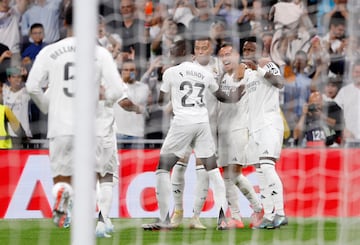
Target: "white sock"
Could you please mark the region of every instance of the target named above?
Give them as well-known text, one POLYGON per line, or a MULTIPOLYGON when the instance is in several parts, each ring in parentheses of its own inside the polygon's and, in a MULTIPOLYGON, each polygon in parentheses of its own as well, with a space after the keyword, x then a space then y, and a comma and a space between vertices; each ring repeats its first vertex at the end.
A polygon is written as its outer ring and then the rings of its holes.
POLYGON ((224 182, 226 189, 226 196, 229 206, 231 214, 231 217, 234 219, 240 220, 241 218, 240 210, 239 205, 239 200, 238 196, 237 189, 233 181, 229 178, 224 178, 224 182))
POLYGON ((261 198, 261 202, 264 209, 264 217, 270 220, 273 220, 274 216, 273 212, 274 208, 274 205, 273 200, 271 197, 271 193, 269 189, 270 188, 267 188, 266 180, 262 170, 258 168, 256 168, 256 173, 257 173, 260 190, 261 198))
POLYGON ((175 210, 183 210, 183 195, 185 183, 184 178, 185 173, 187 165, 186 163, 181 162, 177 162, 174 167, 173 166, 171 177, 172 187, 173 199, 174 197, 175 210))
POLYGON ((101 212, 104 219, 108 218, 110 211, 112 202, 113 194, 113 183, 111 182, 102 182, 104 183, 100 183, 99 186, 100 192, 99 190, 98 206, 101 212))
POLYGON ((216 208, 220 211, 221 207, 224 212, 226 212, 227 208, 226 194, 226 190, 223 178, 222 177, 219 169, 217 168, 209 171, 208 170, 209 178, 209 179, 213 185, 214 189, 214 200, 216 208))
POLYGON ((248 178, 243 175, 244 174, 239 174, 236 178, 236 182, 237 186, 245 197, 247 198, 251 205, 253 210, 256 212, 261 212, 262 208, 261 203, 252 185, 248 179, 248 178))
POLYGON ((203 165, 199 165, 197 166, 196 167, 196 172, 197 180, 195 188, 194 208, 193 210, 194 216, 199 217, 205 202, 208 195, 209 183, 209 176, 206 170, 203 165))
POLYGON ((170 175, 169 171, 163 170, 156 170, 156 194, 159 208, 160 212, 160 219, 161 221, 165 221, 166 217, 169 212, 169 198, 171 195, 171 184, 170 175))
POLYGON ((285 215, 284 210, 283 188, 283 186, 281 180, 276 171, 274 162, 270 160, 261 160, 260 163, 261 170, 263 171, 266 181, 266 183, 270 191, 272 197, 275 210, 275 213, 281 215, 285 215))

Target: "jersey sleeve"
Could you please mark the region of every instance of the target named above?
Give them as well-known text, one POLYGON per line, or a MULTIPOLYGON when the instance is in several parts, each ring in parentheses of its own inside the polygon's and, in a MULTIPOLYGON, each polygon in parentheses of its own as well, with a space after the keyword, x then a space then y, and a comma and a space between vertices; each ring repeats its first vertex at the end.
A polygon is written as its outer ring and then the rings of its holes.
POLYGON ((207 79, 209 84, 208 88, 212 94, 213 93, 216 92, 219 88, 219 86, 216 81, 214 77, 210 76, 208 76, 207 79))
POLYGON ((46 68, 47 66, 46 46, 44 49, 40 51, 35 60, 31 69, 27 80, 25 86, 26 84, 26 89, 30 96, 41 111, 46 114, 48 112, 48 108, 49 102, 47 97, 45 96, 41 85, 48 79, 48 72, 46 68))
POLYGON ((268 62, 270 63, 267 63, 263 69, 264 69, 268 72, 273 74, 274 75, 278 76, 281 75, 280 69, 272 62, 268 62))
POLYGON ((166 70, 165 71, 163 75, 163 82, 160 88, 160 90, 164 92, 165 93, 169 93, 170 91, 170 83, 172 75, 171 68, 170 68, 166 70))

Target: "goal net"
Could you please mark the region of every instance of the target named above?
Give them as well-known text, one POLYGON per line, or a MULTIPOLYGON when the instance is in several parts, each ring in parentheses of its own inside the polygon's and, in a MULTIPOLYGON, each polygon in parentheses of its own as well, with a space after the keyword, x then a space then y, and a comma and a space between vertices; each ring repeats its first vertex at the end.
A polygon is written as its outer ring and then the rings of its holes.
MULTIPOLYGON (((189 224, 193 211, 196 180, 195 167, 195 156, 191 154, 185 176, 184 203, 184 222, 179 228, 166 231, 145 231, 140 227, 144 223, 153 222, 159 215, 156 193, 156 177, 155 173, 159 159, 161 145, 169 125, 169 118, 163 117, 160 121, 155 117, 157 112, 155 105, 152 112, 154 117, 148 120, 148 135, 142 140, 126 140, 122 139, 118 141, 119 151, 118 180, 113 188, 113 198, 110 214, 114 227, 114 231, 109 238, 95 238, 95 221, 98 213, 90 211, 95 205, 84 203, 75 209, 79 214, 76 228, 60 229, 54 226, 51 219, 54 202, 52 192, 53 181, 51 175, 48 145, 46 139, 31 140, 28 149, 0 149, 0 244, 76 244, 83 240, 91 244, 218 244, 314 244, 318 245, 337 244, 355 245, 360 244, 360 237, 358 232, 360 225, 360 184, 360 149, 358 144, 354 147, 314 148, 284 146, 276 168, 284 186, 285 212, 289 219, 289 224, 279 229, 265 230, 249 228, 250 218, 253 211, 248 200, 238 190, 240 211, 246 228, 221 231, 216 230, 216 220, 218 213, 215 206, 212 182, 200 218, 207 230, 189 230, 189 224), (132 148, 125 147, 127 144, 137 144, 132 148)), ((119 11, 121 1, 99 0, 99 9, 109 31, 115 33, 122 17, 119 11)), ((138 16, 144 19, 148 29, 153 25, 151 16, 163 10, 157 4, 166 2, 175 9, 175 1, 134 1, 138 16)), ((345 5, 347 10, 347 35, 356 39, 359 43, 360 5, 358 1, 348 0, 345 5)), ((153 53, 149 54, 139 45, 140 55, 136 63, 143 75, 154 60, 153 53)), ((359 44, 346 52, 346 65, 345 80, 351 82, 349 72, 352 62, 359 58, 359 44)), ((244 168, 243 173, 250 181, 260 198, 258 182, 254 166, 244 168)), ((88 150, 83 148, 88 139, 84 135, 77 141, 80 154, 77 159, 86 156, 88 150)), ((248 2, 250 10, 258 1, 228 1, 237 3, 237 9, 244 11, 243 2, 248 2)), ((94 189, 85 187, 89 194, 82 197, 95 199, 94 189)), ((123 45, 127 43, 127 39, 117 39, 118 35, 113 35, 113 39, 123 45)), ((154 96, 160 85, 150 84, 154 96)), ((170 213, 173 211, 174 201, 170 195, 170 213)), ((199 4, 204 0, 188 1, 184 3, 199 4)), ((302 3, 318 2, 319 9, 322 1, 297 1, 302 3)), ((132 50, 121 50, 130 58, 132 50)), ((219 1, 210 1, 210 6, 214 8, 219 1)), ((237 35, 238 30, 232 29, 231 36, 237 35)), ((91 180, 79 177, 79 182, 91 180)), ((273 4, 278 1, 259 1, 273 4)), ((143 32, 138 37, 145 38, 143 32)), ((157 73, 161 73, 155 69, 152 74, 157 73)), ((266 10, 272 6, 268 3, 266 10)), ((127 3, 132 1, 122 0, 127 3)))

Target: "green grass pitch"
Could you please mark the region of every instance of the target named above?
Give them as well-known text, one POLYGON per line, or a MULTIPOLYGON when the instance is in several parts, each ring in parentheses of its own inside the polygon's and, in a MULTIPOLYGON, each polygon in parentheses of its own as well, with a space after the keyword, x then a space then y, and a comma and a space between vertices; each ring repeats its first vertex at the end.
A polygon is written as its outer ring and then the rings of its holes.
MULTIPOLYGON (((160 244, 189 244, 193 245, 202 244, 208 245, 219 244, 290 244, 288 245, 297 244, 313 245, 327 244, 360 244, 360 230, 358 225, 352 226, 347 226, 346 230, 340 227, 339 220, 331 219, 322 220, 310 219, 290 219, 289 225, 276 230, 253 230, 248 227, 248 220, 245 220, 246 228, 242 229, 221 231, 216 231, 216 219, 202 218, 201 221, 209 228, 205 231, 195 230, 189 230, 187 227, 189 219, 184 219, 184 223, 182 227, 168 231, 143 231, 140 224, 151 222, 153 219, 113 219, 115 230, 111 238, 100 238, 96 239, 96 244, 104 245, 117 244, 141 245, 160 244)), ((28 245, 55 244, 53 245, 70 244, 70 229, 60 229, 55 227, 50 219, 18 219, 14 220, 4 219, 0 221, 0 245, 7 245, 24 244, 28 245)), ((355 223, 359 223, 358 219, 355 223)))

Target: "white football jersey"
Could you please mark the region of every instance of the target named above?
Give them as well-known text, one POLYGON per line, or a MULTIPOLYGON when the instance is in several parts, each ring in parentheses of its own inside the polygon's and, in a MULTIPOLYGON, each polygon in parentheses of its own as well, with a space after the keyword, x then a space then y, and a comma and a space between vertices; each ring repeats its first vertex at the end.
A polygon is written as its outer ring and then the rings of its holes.
MULTIPOLYGON (((213 137, 214 137, 215 140, 217 136, 217 128, 218 120, 219 102, 217 98, 208 90, 205 94, 206 98, 206 106, 208 111, 209 119, 210 124, 213 137)), ((200 65, 195 59, 194 63, 199 65, 203 67, 213 74, 214 78, 217 83, 219 83, 219 81, 224 72, 223 71, 223 67, 222 63, 219 58, 215 57, 212 56, 209 61, 210 62, 206 65, 200 65)))
MULTIPOLYGON (((246 93, 238 102, 234 103, 224 103, 220 102, 219 104, 218 123, 218 127, 219 133, 224 132, 245 128, 247 127, 248 114, 247 97, 246 93)), ((233 76, 226 73, 220 82, 220 88, 225 94, 229 95, 231 91, 235 91, 240 85, 245 83, 245 80, 237 81, 234 80, 233 76)))
MULTIPOLYGON (((249 128, 250 132, 254 132, 262 128, 267 125, 272 124, 279 128, 283 127, 282 119, 280 114, 279 95, 279 89, 274 86, 270 83, 256 71, 251 70, 247 69, 244 76, 246 87, 246 92, 248 95, 249 124, 249 128)), ((269 62, 263 69, 276 75, 280 75, 280 71, 278 67, 273 63, 269 62)))
POLYGON ((97 106, 96 113, 96 124, 95 122, 96 128, 96 136, 101 137, 107 137, 109 136, 114 137, 115 131, 114 133, 115 125, 114 110, 112 106, 106 104, 104 100, 100 100, 97 106))
MULTIPOLYGON (((221 61, 216 57, 211 57, 209 62, 206 66, 201 65, 203 67, 213 74, 215 80, 218 82, 223 73, 223 69, 221 61)), ((209 91, 204 95, 208 96, 206 98, 207 104, 208 114, 209 112, 210 123, 212 122, 212 118, 216 119, 218 111, 218 102, 219 102, 215 96, 210 92, 209 91)), ((195 59, 194 63, 200 65, 196 60, 195 59)), ((216 122, 216 121, 217 120, 213 121, 216 122)))
POLYGON ((163 75, 163 83, 161 87, 161 91, 171 94, 171 100, 174 114, 173 123, 179 125, 184 125, 205 122, 209 122, 208 113, 206 106, 206 95, 205 97, 206 90, 213 92, 217 91, 219 87, 215 80, 213 75, 203 67, 190 62, 183 62, 182 64, 168 68, 163 75))
MULTIPOLYGON (((64 135, 74 135, 74 118, 75 74, 75 56, 76 46, 74 37, 69 37, 47 46, 40 51, 30 71, 28 79, 26 83, 26 88, 36 104, 44 112, 48 111, 48 138, 64 135), (46 79, 49 81, 48 88, 45 95, 41 88, 41 83, 46 79)), ((108 50, 96 45, 95 60, 95 84, 90 84, 94 82, 89 80, 89 86, 95 86, 95 91, 98 91, 101 80, 105 89, 105 99, 111 104, 124 95, 126 88, 122 81, 112 57, 108 50)), ((99 96, 95 92, 94 101, 94 107, 99 96)))

